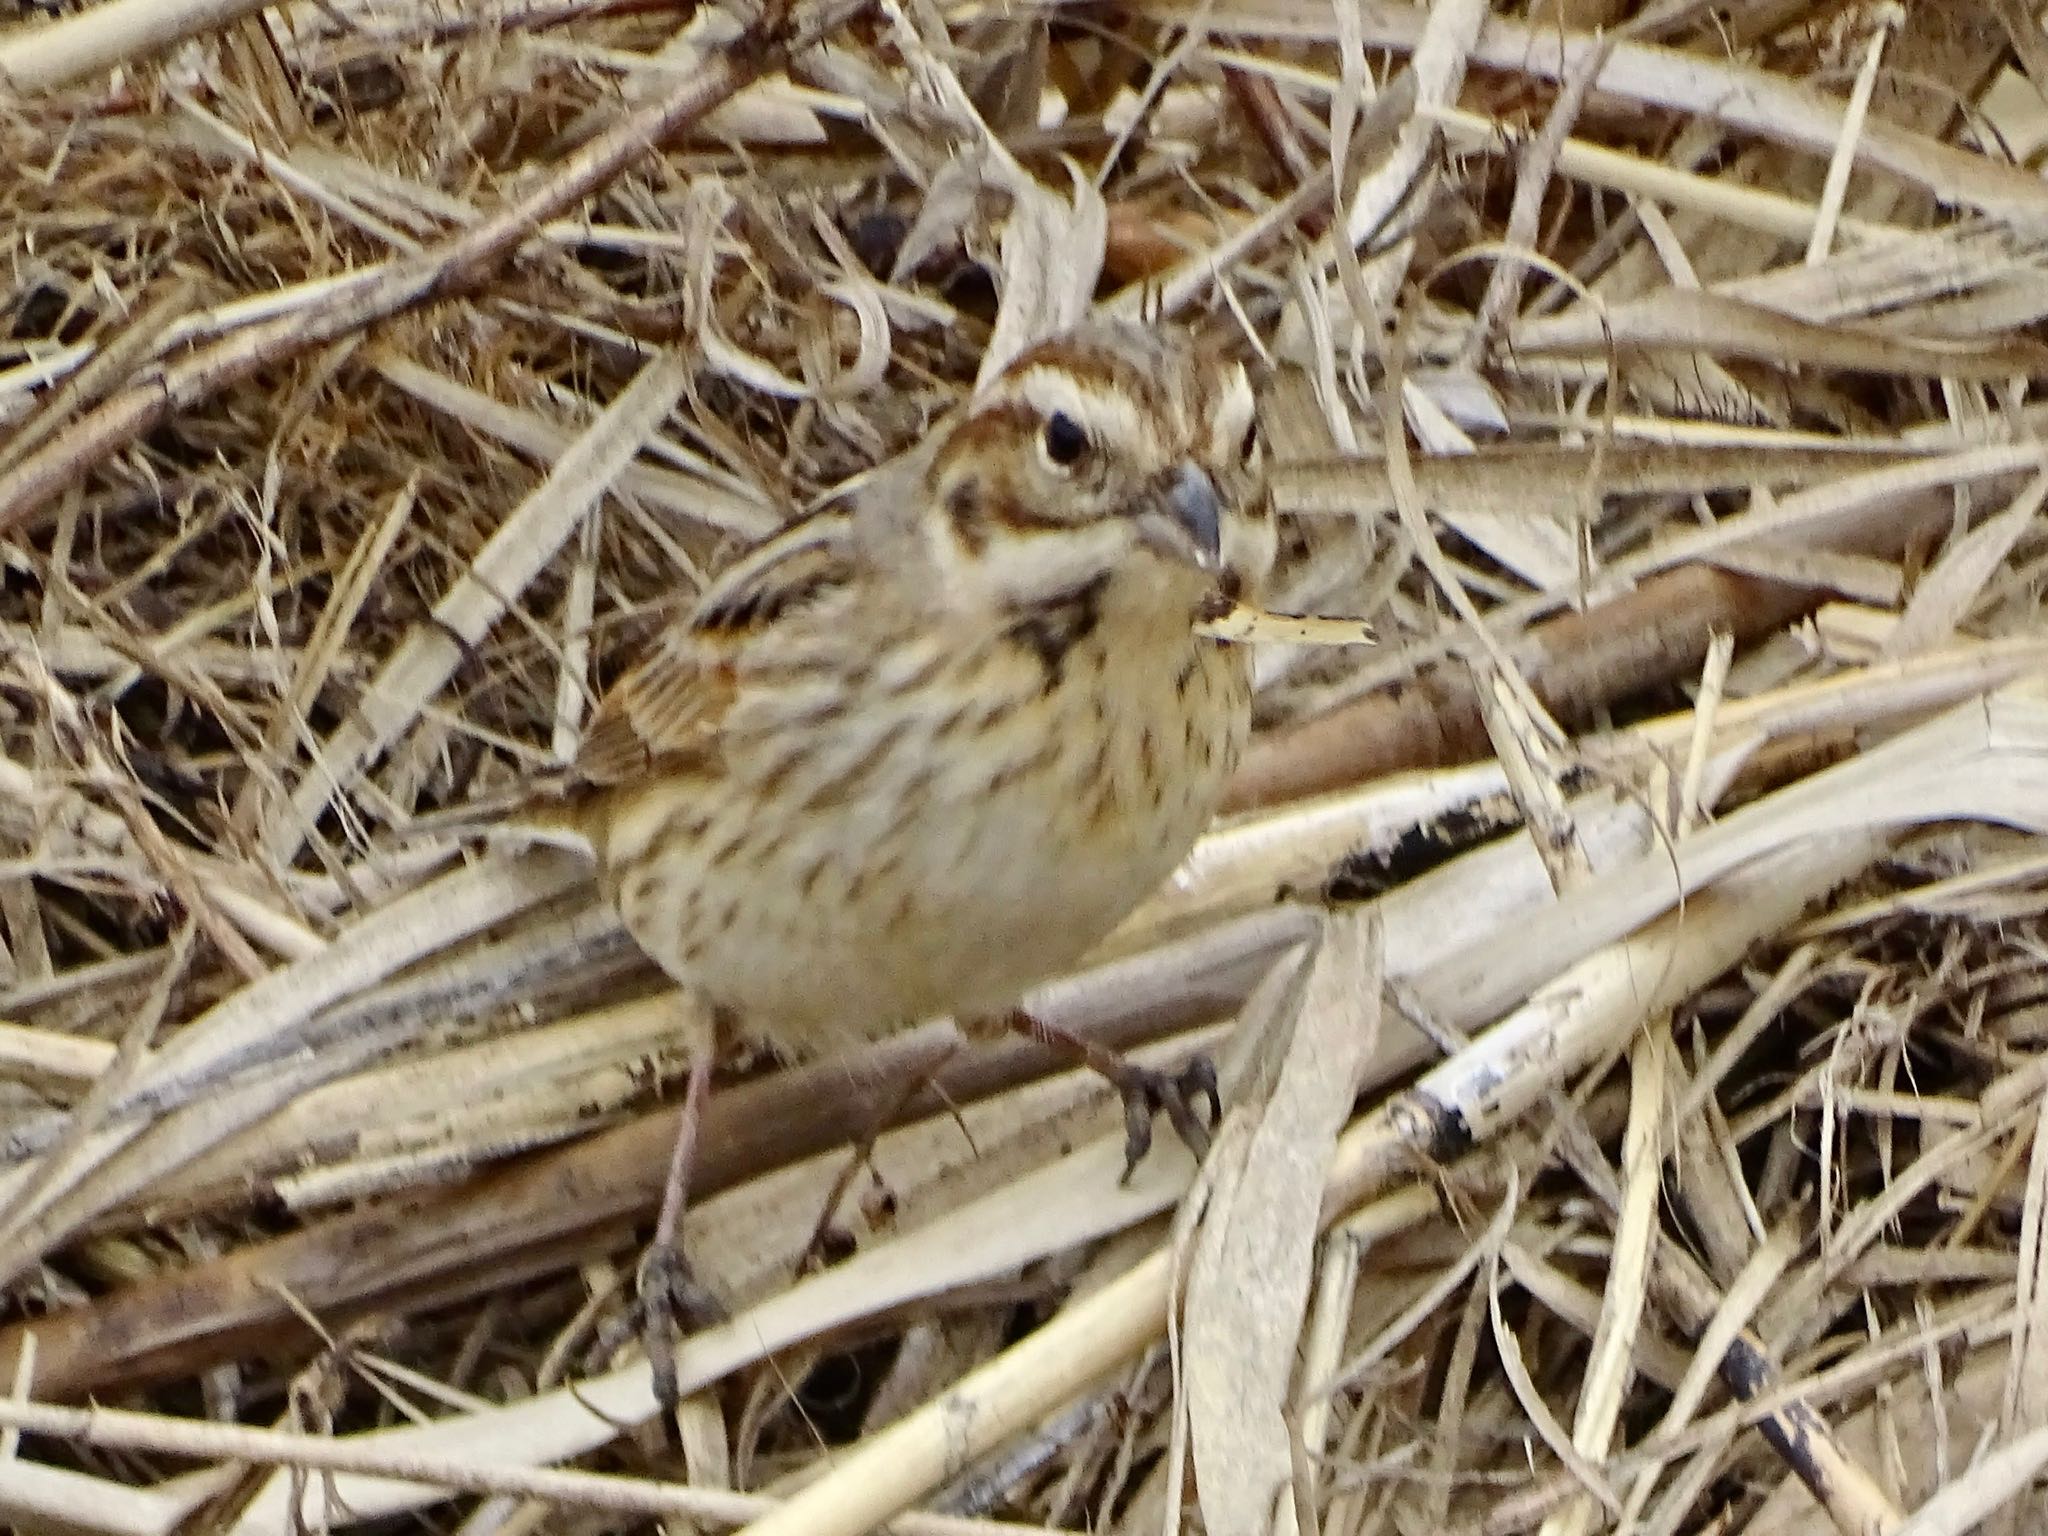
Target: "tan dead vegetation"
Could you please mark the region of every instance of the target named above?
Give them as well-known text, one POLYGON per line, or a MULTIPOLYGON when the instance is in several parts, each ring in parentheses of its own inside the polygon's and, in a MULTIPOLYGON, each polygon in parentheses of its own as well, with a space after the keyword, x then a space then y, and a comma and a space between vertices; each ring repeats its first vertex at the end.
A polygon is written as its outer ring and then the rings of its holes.
POLYGON ((2031 1531, 2048 1515, 2048 1029, 2048 435, 2034 383, 2048 361, 2048 41, 2021 3, 1235 0, 1030 8, 876 0, 696 9, 678 0, 109 0, 20 8, 0 52, 0 1369, 0 1516, 20 1529, 114 1532, 755 1530, 765 1536, 1207 1530, 1211 1535, 2031 1531), (1089 301, 1203 327, 1258 364, 1288 541, 1280 610, 1344 623, 1259 622, 1262 732, 1229 820, 1097 959, 1035 1006, 1106 1041, 1222 1063, 1230 1108, 1202 1171, 1168 1144, 1123 1187, 1115 1105, 1022 1047, 962 1054, 941 1022, 840 1063, 725 1062, 702 1142, 690 1251, 733 1315, 684 1341, 677 1435, 658 1434, 644 1361, 600 1348, 659 1193, 682 1046, 664 986, 599 909, 575 859, 417 833, 571 750, 592 696, 722 560, 914 439, 997 359, 1089 301), (796 1271, 856 1134, 892 1107, 901 1117, 837 1208, 829 1266, 796 1271))

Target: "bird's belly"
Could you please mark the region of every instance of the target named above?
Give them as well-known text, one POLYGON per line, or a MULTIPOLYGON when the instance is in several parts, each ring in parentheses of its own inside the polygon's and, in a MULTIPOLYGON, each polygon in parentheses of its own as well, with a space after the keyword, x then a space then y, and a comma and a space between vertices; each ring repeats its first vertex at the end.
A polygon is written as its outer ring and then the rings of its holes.
MULTIPOLYGON (((944 1013, 968 1017, 1009 1007, 1029 988, 1069 968, 1151 891, 1184 856, 1213 814, 1243 739, 1243 709, 1188 709, 1189 695, 1169 674, 1117 697, 1031 698, 1010 709, 985 699, 988 718, 969 730, 878 727, 893 744, 880 765, 824 797, 786 771, 764 797, 777 768, 765 758, 706 790, 687 826, 678 830, 673 811, 617 816, 607 852, 608 876, 628 928, 665 970, 731 1012, 741 1027, 784 1055, 813 1055, 944 1013)), ((839 755, 828 735, 814 732, 807 749, 828 765, 839 755)), ((1204 669, 1200 688, 1243 686, 1224 670, 1204 669)))

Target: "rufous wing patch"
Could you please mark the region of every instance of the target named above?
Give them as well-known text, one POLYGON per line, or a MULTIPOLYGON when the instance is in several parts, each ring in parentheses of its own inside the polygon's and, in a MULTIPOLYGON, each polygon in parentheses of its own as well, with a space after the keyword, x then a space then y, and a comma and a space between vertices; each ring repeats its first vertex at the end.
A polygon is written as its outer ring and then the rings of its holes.
POLYGON ((734 660, 737 653, 830 592, 848 585, 854 577, 853 552, 845 515, 829 514, 794 524, 730 567, 704 594, 691 614, 659 635, 648 655, 612 687, 597 709, 573 767, 574 779, 594 789, 621 785, 652 773, 702 770, 716 763, 718 731, 742 687, 734 660))
POLYGON ((703 760, 713 751, 717 732, 736 692, 731 667, 687 631, 671 630, 662 636, 652 652, 608 692, 595 714, 575 762, 573 775, 585 785, 610 788, 664 768, 681 768, 703 760))

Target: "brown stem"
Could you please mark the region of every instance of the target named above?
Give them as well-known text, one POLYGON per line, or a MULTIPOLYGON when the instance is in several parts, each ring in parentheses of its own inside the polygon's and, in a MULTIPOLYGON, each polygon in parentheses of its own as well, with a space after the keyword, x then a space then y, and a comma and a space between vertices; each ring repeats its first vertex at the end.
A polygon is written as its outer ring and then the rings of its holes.
MULTIPOLYGON (((1816 607, 1826 592, 1702 566, 1688 566, 1661 573, 1627 594, 1585 612, 1564 614, 1531 628, 1527 643, 1516 647, 1533 689, 1559 723, 1571 729, 1588 724, 1600 708, 1638 692, 1685 677, 1697 668, 1715 631, 1731 632, 1739 644, 1767 634, 1816 607)), ((1233 786, 1230 809, 1244 809, 1327 791, 1404 770, 1474 761, 1492 754, 1470 675, 1455 663, 1441 663, 1335 710, 1272 733, 1256 744, 1233 786)))

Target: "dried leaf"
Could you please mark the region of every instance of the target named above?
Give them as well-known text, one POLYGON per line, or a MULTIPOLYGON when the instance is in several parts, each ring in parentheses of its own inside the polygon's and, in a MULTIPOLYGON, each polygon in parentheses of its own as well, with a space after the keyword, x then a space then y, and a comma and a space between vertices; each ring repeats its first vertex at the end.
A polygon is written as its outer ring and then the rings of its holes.
POLYGON ((1249 1134, 1218 1143, 1232 1155, 1212 1171, 1214 1188, 1189 1268, 1182 1345, 1191 1441, 1205 1526, 1212 1536, 1266 1536, 1278 1492, 1290 1483, 1291 1465, 1285 1411, 1306 1304, 1323 1184, 1338 1132, 1349 1115, 1357 1077, 1377 1030, 1380 966, 1378 925, 1368 914, 1349 914, 1328 923, 1281 1055, 1269 1097, 1231 1110, 1250 1122, 1249 1134))

